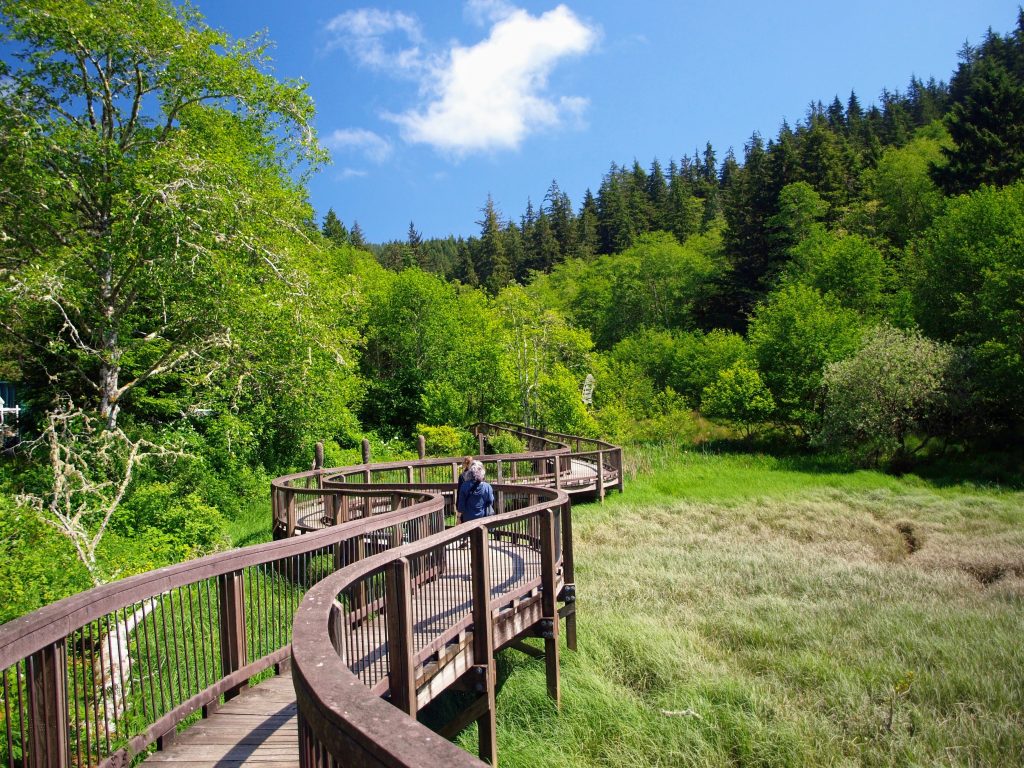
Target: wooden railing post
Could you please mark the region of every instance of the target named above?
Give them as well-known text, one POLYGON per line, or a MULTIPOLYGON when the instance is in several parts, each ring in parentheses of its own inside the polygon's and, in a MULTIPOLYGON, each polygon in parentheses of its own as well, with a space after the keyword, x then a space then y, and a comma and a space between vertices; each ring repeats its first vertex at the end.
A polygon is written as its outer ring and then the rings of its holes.
MULTIPOLYGON (((246 629, 246 617, 244 595, 244 571, 238 570, 217 576, 218 602, 218 611, 222 678, 232 674, 247 664, 246 629)), ((224 692, 224 700, 231 700, 247 687, 247 683, 241 683, 224 692)))
POLYGON ((571 502, 566 501, 561 509, 562 560, 564 588, 564 599, 567 605, 565 612, 566 624, 566 645, 570 650, 577 651, 577 635, 575 603, 576 599, 576 590, 574 574, 574 563, 571 502))
POLYGON ((297 513, 296 515, 297 496, 294 490, 289 489, 287 493, 286 504, 286 536, 289 538, 295 535, 297 513))
POLYGON ((412 717, 417 717, 417 697, 415 678, 411 584, 411 571, 408 559, 403 557, 394 562, 385 573, 386 603, 385 611, 388 630, 388 658, 390 670, 390 681, 391 703, 412 717))
POLYGON ((494 634, 490 606, 490 553, 488 528, 482 526, 471 531, 473 626, 474 668, 483 679, 482 697, 486 697, 486 710, 477 718, 478 730, 478 757, 497 766, 496 707, 495 699, 496 669, 494 658, 494 634))
POLYGON ((29 751, 27 765, 31 768, 65 768, 68 764, 67 681, 66 641, 63 639, 38 651, 27 659, 29 751))
POLYGON ((603 471, 603 464, 604 452, 599 449, 597 456, 597 476, 596 480, 597 486, 597 490, 599 501, 603 503, 605 493, 603 471))
POLYGON ((561 488, 561 454, 556 454, 554 458, 554 486, 557 490, 561 488))
POLYGON ((556 577, 557 560, 556 547, 555 511, 548 509, 542 513, 541 524, 541 557, 542 609, 541 632, 544 640, 547 687, 548 694, 555 701, 556 707, 560 705, 559 655, 558 642, 559 617, 557 608, 556 577))

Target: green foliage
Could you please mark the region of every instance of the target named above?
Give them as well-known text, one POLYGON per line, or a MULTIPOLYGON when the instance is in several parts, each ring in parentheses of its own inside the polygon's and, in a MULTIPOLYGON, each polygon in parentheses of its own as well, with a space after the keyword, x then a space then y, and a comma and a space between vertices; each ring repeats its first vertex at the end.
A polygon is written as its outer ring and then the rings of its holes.
POLYGON ((416 428, 418 433, 424 436, 427 455, 435 457, 448 457, 474 453, 477 451, 472 434, 464 429, 448 425, 434 426, 419 424, 416 428))
POLYGON ((375 427, 408 433, 416 423, 455 424, 499 419, 508 412, 513 395, 511 370, 505 356, 504 333, 499 318, 479 291, 464 290, 415 268, 396 274, 379 272, 368 290, 366 352, 361 362, 368 389, 362 412, 365 422, 375 427))
POLYGON ((911 257, 914 314, 925 332, 935 338, 968 347, 976 360, 977 386, 987 402, 984 406, 997 422, 1021 424, 1024 419, 1024 349, 1021 344, 1024 323, 1024 182, 1001 189, 986 187, 949 202, 946 211, 914 246, 911 257))
POLYGON ((843 450, 874 464, 907 454, 909 438, 929 436, 946 407, 949 373, 954 354, 949 346, 923 338, 919 332, 900 330, 881 325, 868 332, 860 349, 851 357, 828 366, 823 377, 825 408, 816 442, 828 448, 843 450))
POLYGON ((1017 27, 1011 35, 999 36, 990 30, 982 47, 964 52, 963 59, 951 83, 952 106, 945 120, 955 146, 943 149, 949 163, 936 169, 935 176, 948 194, 959 194, 968 192, 983 184, 1005 185, 1016 182, 1024 171, 1024 134, 1021 130, 1024 120, 1024 13, 1019 13, 1017 27))
POLYGON ((528 426, 544 425, 553 429, 563 430, 571 425, 580 424, 590 428, 582 398, 582 383, 594 367, 593 346, 589 333, 570 326, 558 311, 545 308, 520 287, 513 285, 503 290, 495 300, 495 306, 504 327, 502 346, 508 368, 513 378, 518 404, 514 419, 528 426))
POLYGON ((888 272, 884 256, 878 248, 862 236, 819 231, 816 235, 804 240, 792 249, 792 260, 787 269, 786 279, 806 284, 837 300, 840 305, 867 315, 875 314, 882 308, 888 272))
POLYGON ((304 228, 310 214, 300 182, 323 158, 310 126, 314 107, 302 84, 279 82, 267 73, 266 42, 258 38, 236 41, 204 25, 195 10, 159 0, 105 3, 101 14, 89 2, 39 2, 0 5, 0 33, 9 50, 25 53, 4 73, 5 108, 0 116, 0 170, 5 180, 0 209, 0 252, 11 270, 1 301, 7 329, 26 353, 25 375, 42 390, 69 392, 77 403, 95 410, 113 427, 120 411, 142 385, 207 362, 212 351, 229 347, 239 296, 258 294, 275 279, 296 287, 294 257, 299 244, 309 244, 304 228))
POLYGON ((504 432, 496 432, 487 437, 487 444, 489 448, 489 452, 495 454, 511 454, 522 453, 527 450, 526 444, 524 440, 510 433, 504 432))
POLYGON ((719 372, 717 379, 704 390, 702 397, 702 410, 706 415, 735 423, 741 426, 749 436, 754 425, 768 419, 775 410, 775 402, 756 369, 744 360, 739 360, 730 367, 719 372))
POLYGON ((643 328, 691 328, 694 324, 696 310, 718 268, 716 259, 721 248, 718 237, 692 238, 683 246, 669 233, 653 232, 639 237, 633 246, 621 253, 600 257, 592 262, 570 261, 554 269, 549 276, 539 277, 530 288, 531 293, 540 297, 547 303, 562 310, 571 321, 590 329, 599 348, 607 348, 643 328))
POLYGON ((752 353, 763 381, 776 401, 776 419, 805 427, 812 426, 815 420, 822 374, 826 365, 847 356, 857 348, 860 337, 860 320, 856 313, 843 307, 831 296, 823 296, 815 289, 798 283, 782 288, 757 307, 750 322, 748 337, 752 353))
POLYGON ((170 562, 186 559, 211 551, 224 543, 224 519, 218 509, 204 503, 196 492, 181 495, 179 487, 169 483, 152 483, 136 489, 129 499, 119 509, 111 521, 112 530, 126 538, 140 537, 148 541, 154 531, 166 535, 176 550, 170 562))
POLYGON ((949 134, 938 123, 919 130, 914 139, 904 147, 886 147, 875 167, 864 171, 864 185, 877 205, 875 216, 877 231, 888 239, 896 248, 902 248, 928 227, 943 206, 943 195, 931 178, 931 169, 943 163, 943 149, 950 144, 949 134))
POLYGON ((679 334, 663 329, 654 329, 648 328, 636 332, 617 343, 610 352, 610 357, 618 362, 634 366, 650 378, 657 389, 662 389, 674 379, 674 372, 677 350, 680 345, 679 334))
POLYGON ((0 624, 9 621, 23 614, 93 586, 88 570, 79 562, 71 542, 29 510, 15 506, 8 495, 0 495, 0 577, 5 585, 5 598, 0 604, 0 624))
POLYGON ((537 404, 534 423, 543 429, 586 436, 595 436, 597 432, 596 425, 581 397, 582 379, 575 373, 563 365, 557 364, 548 370, 539 382, 537 404))
POLYGON ((704 390, 718 378, 719 374, 750 354, 743 336, 723 329, 714 329, 707 333, 694 332, 687 334, 681 334, 677 337, 669 380, 673 388, 685 397, 692 407, 700 406, 704 390))

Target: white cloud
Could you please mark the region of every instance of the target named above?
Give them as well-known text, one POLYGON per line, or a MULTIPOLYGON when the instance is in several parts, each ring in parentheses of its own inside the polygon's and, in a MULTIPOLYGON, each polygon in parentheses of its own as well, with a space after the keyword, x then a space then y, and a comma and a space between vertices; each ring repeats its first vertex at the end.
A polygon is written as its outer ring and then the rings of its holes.
POLYGON ((505 0, 467 0, 464 11, 466 17, 478 25, 483 26, 489 23, 495 23, 511 15, 517 8, 505 0))
POLYGON ((325 143, 332 148, 340 150, 350 150, 363 153, 366 157, 377 163, 384 162, 392 154, 392 145, 387 139, 372 131, 364 129, 337 129, 325 138, 325 143))
POLYGON ((357 62, 367 67, 400 73, 420 70, 424 66, 422 49, 423 37, 418 20, 413 15, 370 8, 364 8, 345 12, 330 20, 324 29, 331 36, 327 48, 343 47, 357 62), (393 42, 396 37, 399 41, 398 46, 387 47, 386 43, 393 42))
MULTIPOLYGON (((426 144, 457 155, 480 151, 517 148, 529 133, 559 126, 565 117, 578 117, 588 101, 581 97, 563 97, 555 101, 546 94, 549 75, 556 63, 567 56, 586 53, 597 41, 597 31, 583 23, 564 4, 535 18, 521 9, 509 10, 492 27, 488 38, 472 47, 453 46, 441 65, 432 65, 420 85, 431 100, 424 107, 388 116, 402 127, 404 138, 409 142, 426 144)), ((474 3, 481 11, 498 8, 505 4, 485 1, 474 3)))
POLYGON ((360 178, 368 176, 368 171, 357 169, 347 167, 343 169, 336 175, 338 179, 343 180, 354 178, 360 178))

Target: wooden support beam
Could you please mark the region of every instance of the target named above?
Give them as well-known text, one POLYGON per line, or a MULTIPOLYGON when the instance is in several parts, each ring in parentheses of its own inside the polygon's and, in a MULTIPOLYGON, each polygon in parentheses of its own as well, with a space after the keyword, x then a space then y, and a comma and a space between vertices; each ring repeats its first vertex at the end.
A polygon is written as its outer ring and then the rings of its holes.
MULTIPOLYGON (((577 629, 575 605, 576 593, 574 566, 572 515, 571 502, 566 501, 560 512, 561 519, 563 580, 567 588, 570 584, 572 589, 566 589, 564 594, 571 595, 571 603, 567 597, 566 602, 572 604, 572 611, 565 614, 566 624, 566 642, 567 648, 573 651, 577 651, 577 629)), ((563 610, 570 606, 566 605, 563 610)))
POLYGON ((560 705, 560 688, 558 634, 559 623, 556 601, 556 550, 555 510, 548 509, 544 511, 541 523, 541 553, 542 605, 543 616, 541 628, 545 646, 545 663, 548 695, 555 701, 556 707, 560 705))
POLYGON ((534 658, 541 659, 545 657, 545 653, 540 649, 530 645, 521 640, 515 640, 509 646, 521 652, 534 658))
POLYGON ((473 603, 473 642, 475 666, 481 669, 484 687, 481 698, 486 700, 484 710, 475 718, 478 725, 478 756, 492 765, 497 765, 496 709, 495 701, 496 671, 494 657, 494 634, 490 606, 490 555, 489 532, 486 527, 478 527, 471 532, 471 562, 473 603))
POLYGON ((479 696, 465 709, 459 713, 437 732, 440 736, 449 740, 453 738, 466 728, 470 724, 486 714, 489 703, 488 694, 484 693, 479 696))
POLYGON ((408 559, 403 557, 394 562, 385 573, 386 601, 386 616, 388 631, 388 658, 390 670, 391 703, 412 717, 417 717, 417 700, 415 683, 411 580, 411 571, 408 559))

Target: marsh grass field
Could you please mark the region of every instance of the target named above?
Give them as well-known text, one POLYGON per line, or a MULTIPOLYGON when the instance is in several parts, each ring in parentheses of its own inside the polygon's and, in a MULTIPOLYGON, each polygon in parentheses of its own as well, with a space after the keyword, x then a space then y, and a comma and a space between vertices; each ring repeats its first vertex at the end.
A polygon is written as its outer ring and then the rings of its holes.
MULTIPOLYGON (((1011 766, 1024 764, 1024 493, 1015 489, 894 477, 870 471, 842 472, 775 458, 651 447, 629 452, 626 493, 574 508, 578 594, 579 652, 562 651, 562 711, 546 699, 543 664, 509 649, 499 658, 499 752, 502 766, 651 766, 920 765, 1011 766)), ((468 750, 475 748, 475 731, 459 737, 468 750)))

